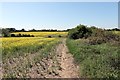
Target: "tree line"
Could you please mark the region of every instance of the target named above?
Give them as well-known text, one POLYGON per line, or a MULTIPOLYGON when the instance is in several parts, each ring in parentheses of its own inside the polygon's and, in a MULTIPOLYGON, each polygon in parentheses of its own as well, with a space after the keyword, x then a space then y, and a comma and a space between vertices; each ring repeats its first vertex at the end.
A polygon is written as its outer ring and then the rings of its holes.
MULTIPOLYGON (((0 31, 1 33, 0 33, 1 35, 0 36, 3 36, 3 37, 8 37, 8 36, 11 36, 11 37, 33 37, 33 35, 25 35, 24 33, 22 36, 21 34, 16 35, 12 34, 10 35, 10 33, 12 33, 12 32, 67 32, 68 31, 72 32, 70 34, 73 33, 72 37, 73 36, 73 39, 74 37, 76 38, 77 36, 82 37, 83 35, 84 34, 84 36, 86 36, 87 38, 88 34, 90 34, 90 29, 86 29, 86 30, 89 30, 85 32, 84 31, 86 27, 83 27, 82 29, 80 29, 83 33, 81 33, 80 34, 77 32, 77 29, 79 29, 79 27, 75 28, 75 29, 67 29, 67 30, 57 30, 57 29, 42 29, 42 30, 31 29, 31 30, 28 30, 28 31, 23 28, 24 29, 18 30, 14 28, 2 28, 2 29, 0 29, 0 31), (76 33, 74 33, 75 31, 76 33), (86 33, 85 35, 84 33, 86 33), (83 29, 83 28, 85 28, 83 29), (78 34, 77 33, 78 33, 78 34), (76 35, 77 34, 77 35, 76 35), (74 35, 74 36, 73 35, 74 35)), ((120 31, 120 29, 117 28, 114 28, 114 29, 106 29, 106 31, 120 31)), ((93 28, 93 29, 97 27, 94 26, 90 27, 93 28)), ((80 25, 83 26, 83 25, 80 25)))
POLYGON ((11 34, 9 33, 18 32, 65 32, 69 30, 70 29, 66 30, 62 30, 52 29, 46 29, 38 30, 34 29, 28 30, 28 31, 24 29, 18 30, 14 28, 4 28, 0 29, 0 31, 1 33, 0 34, 1 34, 3 35, 0 35, 0 36, 7 37, 9 36, 14 37, 35 37, 33 35, 29 35, 28 33, 28 35, 24 34, 23 35, 19 34, 17 35, 11 34))

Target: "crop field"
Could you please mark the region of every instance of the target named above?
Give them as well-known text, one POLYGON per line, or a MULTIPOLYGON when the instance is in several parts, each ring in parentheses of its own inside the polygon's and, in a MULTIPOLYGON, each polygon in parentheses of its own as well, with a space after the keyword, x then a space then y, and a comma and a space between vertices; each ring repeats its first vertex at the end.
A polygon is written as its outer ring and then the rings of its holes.
POLYGON ((113 31, 114 34, 120 35, 120 31, 113 31))
POLYGON ((19 38, 2 38, 2 50, 3 48, 2 52, 4 56, 5 59, 5 56, 9 55, 9 56, 13 54, 15 55, 16 53, 20 53, 21 54, 25 52, 29 53, 32 52, 36 52, 37 51, 46 45, 51 44, 49 43, 54 42, 58 40, 57 38, 50 38, 36 37, 23 37, 19 38))
POLYGON ((57 39, 58 36, 59 35, 61 35, 63 37, 64 35, 64 38, 67 34, 67 32, 19 32, 15 33, 11 33, 14 34, 28 34, 36 36, 34 37, 14 37, 2 38, 2 52, 4 56, 10 55, 14 53, 15 56, 15 53, 19 53, 17 52, 21 53, 25 52, 29 53, 30 52, 34 52, 38 51, 38 50, 46 45, 47 45, 52 42, 58 41, 58 37, 57 39), (47 36, 51 36, 49 35, 53 36, 56 38, 47 38, 47 36), (57 37, 56 37, 54 36, 57 36, 57 37))
POLYGON ((16 32, 14 33, 10 33, 12 34, 16 34, 14 35, 21 34, 27 34, 34 35, 36 37, 49 37, 47 36, 58 37, 60 34, 60 36, 65 37, 67 36, 67 32, 16 32))
MULTIPOLYGON (((27 68, 30 68, 30 65, 33 65, 35 62, 42 61, 40 60, 48 56, 50 57, 49 54, 54 52, 53 51, 53 50, 56 46, 61 40, 61 38, 55 37, 56 36, 61 35, 62 37, 67 35, 67 33, 65 32, 21 32, 20 34, 31 34, 36 36, 34 37, 5 37, 1 38, 2 42, 2 46, 0 47, 2 50, 2 59, 4 71, 3 70, 4 75, 3 76, 7 78, 12 77, 16 77, 17 75, 21 73, 22 74, 18 77, 27 77, 26 72, 19 72, 22 71, 27 71, 27 68), (54 34, 54 37, 53 38, 49 38, 46 36, 51 35, 53 36, 54 34), (9 71, 12 70, 12 72, 9 71), (25 61, 27 60, 28 62, 25 61)), ((19 34, 19 33, 20 32, 16 33, 14 34, 19 34)), ((52 55, 54 55, 53 53, 52 55)))

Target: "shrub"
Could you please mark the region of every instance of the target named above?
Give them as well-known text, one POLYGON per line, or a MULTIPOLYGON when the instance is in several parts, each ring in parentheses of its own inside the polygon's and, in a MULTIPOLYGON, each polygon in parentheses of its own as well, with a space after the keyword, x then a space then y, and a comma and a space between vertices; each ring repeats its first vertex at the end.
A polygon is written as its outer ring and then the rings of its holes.
POLYGON ((60 34, 58 37, 62 37, 60 34))
POLYGON ((97 29, 92 29, 92 33, 90 37, 88 39, 88 43, 93 45, 98 44, 109 42, 118 41, 119 43, 120 39, 120 36, 112 33, 113 32, 102 30, 103 29, 99 29, 95 28, 97 29))
POLYGON ((20 34, 20 33, 16 35, 15 34, 11 34, 11 37, 34 37, 34 35, 26 34, 20 34))
POLYGON ((11 34, 11 37, 15 37, 15 34, 11 34))
POLYGON ((4 36, 2 37, 9 37, 10 36, 10 32, 9 29, 5 28, 4 28, 0 30, 2 35, 4 36))
POLYGON ((89 44, 94 45, 104 43, 106 43, 106 40, 102 37, 89 37, 91 38, 87 38, 89 39, 88 42, 89 44))
POLYGON ((31 37, 34 37, 34 35, 31 35, 31 37))
POLYGON ((90 29, 83 25, 78 25, 77 27, 70 30, 69 29, 68 36, 69 38, 73 39, 86 38, 90 36, 92 32, 91 29, 90 29))
POLYGON ((49 38, 53 37, 49 35, 48 38, 49 38))

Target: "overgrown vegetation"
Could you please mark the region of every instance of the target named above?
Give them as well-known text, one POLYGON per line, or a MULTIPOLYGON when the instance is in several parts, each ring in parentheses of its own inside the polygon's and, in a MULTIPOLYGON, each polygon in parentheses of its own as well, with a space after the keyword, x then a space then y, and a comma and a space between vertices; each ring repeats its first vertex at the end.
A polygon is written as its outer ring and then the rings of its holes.
POLYGON ((118 57, 120 52, 119 48, 120 48, 119 46, 117 46, 107 43, 104 44, 90 45, 86 43, 86 40, 74 40, 76 41, 68 39, 67 41, 67 45, 69 49, 70 53, 72 53, 74 57, 77 64, 80 65, 80 71, 81 77, 90 78, 117 78, 118 76, 119 70, 120 64, 119 66, 120 62, 119 57, 118 57))
POLYGON ((92 29, 92 33, 90 37, 88 39, 90 44, 95 44, 93 45, 97 44, 100 44, 108 42, 119 42, 120 40, 120 35, 117 35, 112 32, 113 31, 108 31, 96 28, 97 29, 92 29))
POLYGON ((10 34, 10 37, 34 37, 34 35, 26 34, 20 34, 20 33, 16 35, 14 34, 10 34))
POLYGON ((85 26, 83 25, 78 25, 77 27, 70 30, 68 34, 68 37, 72 39, 86 38, 90 36, 92 32, 90 32, 92 31, 85 26))
POLYGON ((66 32, 70 29, 66 30, 62 30, 52 29, 45 29, 37 30, 33 29, 29 30, 21 29, 22 30, 17 30, 14 28, 2 28, 1 30, 0 28, 1 33, 0 34, 3 34, 0 36, 5 37, 29 37, 34 36, 30 34, 26 34, 22 35, 24 34, 20 35, 16 35, 12 34, 11 36, 11 33, 18 32, 29 32, 27 33, 32 32, 62 32, 60 33, 65 32, 66 32))
POLYGON ((68 34, 69 38, 67 40, 67 45, 69 49, 70 53, 72 53, 74 57, 77 64, 80 65, 80 73, 81 77, 90 78, 106 78, 115 79, 119 77, 119 75, 118 77, 120 70, 119 72, 120 62, 119 56, 120 50, 120 35, 117 35, 110 31, 105 30, 94 27, 89 27, 89 28, 86 26, 80 25, 75 28, 70 30, 68 34), (87 36, 87 37, 85 36, 86 34, 87 36), (82 34, 82 38, 81 36, 82 34), (83 28, 85 29, 82 29, 83 28))

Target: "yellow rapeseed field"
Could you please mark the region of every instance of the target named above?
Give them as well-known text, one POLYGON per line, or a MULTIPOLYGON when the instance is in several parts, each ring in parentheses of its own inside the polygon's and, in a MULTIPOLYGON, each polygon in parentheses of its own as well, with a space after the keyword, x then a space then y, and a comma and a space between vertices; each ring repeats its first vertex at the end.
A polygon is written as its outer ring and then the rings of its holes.
POLYGON ((26 52, 27 53, 32 52, 36 52, 40 50, 40 49, 46 45, 51 44, 49 43, 53 43, 59 40, 58 38, 50 38, 36 37, 9 37, 7 38, 2 38, 2 50, 3 56, 10 55, 8 54, 12 54, 15 53, 13 54, 20 53, 25 53, 26 52))
POLYGON ((120 31, 114 31, 112 32, 118 35, 120 35, 120 31))
POLYGON ((5 37, 1 38, 2 42, 2 46, 0 48, 2 49, 2 53, 5 59, 5 56, 8 56, 18 54, 27 53, 31 53, 31 52, 33 53, 38 51, 42 48, 50 44, 54 44, 58 42, 60 39, 58 38, 59 36, 64 37, 68 36, 67 35, 67 32, 17 32, 13 33, 10 34, 16 34, 14 35, 21 34, 34 35, 34 37, 5 37), (51 36, 51 38, 48 38, 48 36, 51 36))
POLYGON ((16 35, 19 34, 27 34, 34 35, 36 37, 45 37, 49 36, 49 35, 54 37, 55 36, 59 36, 59 35, 63 36, 67 36, 67 32, 14 32, 16 33, 11 33, 16 35))
POLYGON ((40 44, 45 43, 49 41, 55 40, 55 38, 50 38, 36 37, 17 37, 13 38, 2 38, 2 47, 6 48, 7 47, 19 46, 32 45, 40 44))
MULTIPOLYGON (((66 33, 62 32, 58 33, 59 32, 20 32, 21 35, 22 34, 28 34, 36 36, 34 37, 3 37, 1 38, 2 42, 2 47, 0 47, 1 50, 2 48, 2 57, 4 72, 3 76, 6 77, 12 77, 18 75, 18 73, 22 73, 22 76, 26 74, 27 73, 23 71, 28 71, 26 70, 30 69, 30 65, 35 65, 35 63, 39 62, 41 59, 46 57, 49 56, 50 52, 51 54, 53 50, 54 51, 54 49, 59 42, 60 42, 61 38, 55 37, 48 38, 47 36, 53 36, 53 35, 55 36, 62 35, 60 36, 64 35, 65 37, 66 33), (11 69, 11 66, 15 66, 13 67, 11 69), (21 71, 23 72, 20 72, 21 71)), ((17 33, 14 34, 19 34, 19 32, 17 33)), ((54 55, 54 52, 53 53, 52 55, 54 55)))

